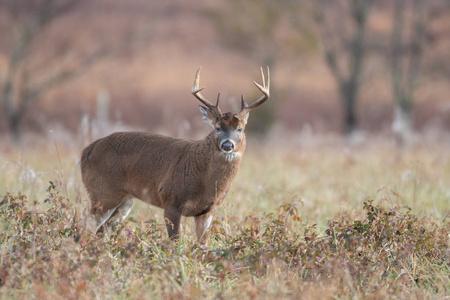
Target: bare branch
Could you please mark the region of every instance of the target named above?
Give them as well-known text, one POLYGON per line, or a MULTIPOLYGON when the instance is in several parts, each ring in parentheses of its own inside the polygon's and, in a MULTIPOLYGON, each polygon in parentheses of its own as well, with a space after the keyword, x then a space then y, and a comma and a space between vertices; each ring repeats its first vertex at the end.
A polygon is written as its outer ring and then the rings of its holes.
POLYGON ((355 126, 356 121, 355 110, 355 105, 357 101, 357 93, 360 85, 359 81, 361 77, 362 68, 367 46, 365 45, 367 19, 372 5, 372 0, 348 0, 348 18, 354 25, 354 31, 351 35, 346 34, 348 28, 342 28, 344 22, 341 15, 339 19, 335 19, 333 26, 329 25, 326 19, 326 13, 329 9, 330 1, 318 1, 318 12, 316 18, 320 30, 319 32, 325 52, 325 61, 339 87, 340 95, 344 109, 344 114, 346 133, 351 133, 355 126), (333 38, 337 41, 335 43, 331 42, 333 38))
POLYGON ((349 80, 356 83, 360 75, 362 67, 362 63, 365 53, 366 49, 365 44, 367 19, 369 11, 371 8, 372 0, 353 0, 352 13, 352 17, 355 22, 356 26, 356 33, 353 38, 351 44, 350 76, 349 80))
POLYGON ((413 32, 410 49, 409 71, 407 75, 407 80, 409 88, 412 92, 414 90, 418 80, 420 72, 420 67, 422 58, 424 42, 427 30, 426 25, 426 9, 425 4, 423 0, 414 0, 413 7, 413 32))
POLYGON ((46 25, 50 23, 53 19, 66 13, 76 5, 77 5, 81 2, 74 0, 61 1, 51 0, 45 0, 29 7, 30 3, 18 0, 21 2, 14 2, 8 7, 15 17, 17 22, 20 17, 20 11, 25 11, 29 13, 21 25, 16 25, 17 40, 13 45, 10 56, 9 62, 11 77, 14 77, 17 71, 19 65, 27 55, 31 44, 39 33, 43 31, 46 25))
POLYGON ((69 69, 64 70, 48 78, 36 86, 27 88, 24 93, 22 102, 21 103, 21 110, 25 110, 26 108, 31 102, 40 97, 52 88, 63 83, 73 79, 81 75, 94 65, 99 61, 110 55, 111 51, 105 48, 102 48, 85 58, 74 67, 69 69))
POLYGON ((394 12, 393 16, 394 22, 391 39, 392 50, 390 62, 391 69, 392 83, 392 88, 394 96, 394 99, 401 99, 401 85, 402 87, 401 79, 403 76, 402 58, 403 54, 403 34, 405 7, 405 1, 401 0, 394 0, 394 12))
POLYGON ((324 1, 318 1, 316 19, 319 29, 319 34, 320 34, 325 53, 325 60, 329 68, 339 85, 341 85, 344 80, 344 77, 339 67, 336 57, 336 53, 337 51, 336 47, 332 47, 332 43, 329 42, 329 34, 327 34, 330 30, 326 23, 324 13, 325 15, 325 6, 324 1))

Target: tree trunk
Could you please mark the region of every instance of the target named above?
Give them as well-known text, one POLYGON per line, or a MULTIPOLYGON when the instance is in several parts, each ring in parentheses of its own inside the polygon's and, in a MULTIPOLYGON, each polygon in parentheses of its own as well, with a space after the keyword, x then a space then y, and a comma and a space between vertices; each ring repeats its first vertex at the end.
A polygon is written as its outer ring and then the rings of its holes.
MULTIPOLYGON (((394 120, 393 118, 392 129, 393 133, 394 133, 397 144, 401 146, 406 144, 411 141, 412 135, 412 129, 411 110, 411 106, 402 106, 400 101, 396 101, 395 103, 394 120)), ((408 103, 410 102, 405 102, 408 103)))
POLYGON ((350 82, 347 82, 341 86, 341 90, 340 92, 341 96, 342 106, 344 110, 343 113, 344 117, 343 122, 344 120, 343 128, 345 135, 349 136, 355 131, 357 123, 356 116, 356 101, 357 85, 350 82))
POLYGON ((414 104, 414 93, 420 73, 420 68, 426 31, 426 9, 424 0, 415 0, 411 8, 412 12, 408 23, 408 18, 407 3, 403 0, 394 0, 393 20, 394 20, 392 31, 391 42, 392 50, 390 54, 391 79, 392 91, 394 102, 394 116, 392 126, 392 130, 394 134, 398 145, 403 145, 411 141, 413 134, 412 118, 411 116, 414 104), (408 25, 413 28, 410 36, 404 32, 409 32, 404 27, 408 25))
POLYGON ((355 107, 354 102, 355 102, 354 98, 352 99, 349 98, 345 99, 346 104, 345 102, 344 106, 345 108, 344 117, 344 131, 347 136, 351 135, 355 130, 356 126, 356 120, 355 107))
POLYGON ((14 98, 13 91, 13 87, 12 80, 8 79, 6 82, 3 93, 4 107, 10 134, 13 140, 17 144, 19 144, 21 136, 20 127, 20 114, 17 109, 14 108, 13 99, 14 98))
MULTIPOLYGON (((341 24, 337 24, 333 27, 329 27, 324 19, 324 11, 329 3, 325 1, 319 2, 319 12, 317 17, 322 27, 321 31, 322 39, 324 45, 326 62, 339 87, 339 91, 343 112, 343 133, 348 136, 352 135, 357 127, 356 110, 357 97, 360 84, 366 50, 365 40, 367 19, 371 9, 372 1, 368 0, 348 0, 350 17, 354 24, 355 30, 354 34, 349 36, 344 28, 341 24), (346 64, 339 63, 345 55, 348 57, 346 64), (342 47, 337 46, 332 41, 338 39, 342 47)), ((348 20, 343 20, 343 25, 348 20)))
POLYGON ((21 119, 19 114, 15 112, 12 112, 8 113, 8 121, 10 133, 13 140, 15 144, 20 144, 21 139, 20 122, 21 119))

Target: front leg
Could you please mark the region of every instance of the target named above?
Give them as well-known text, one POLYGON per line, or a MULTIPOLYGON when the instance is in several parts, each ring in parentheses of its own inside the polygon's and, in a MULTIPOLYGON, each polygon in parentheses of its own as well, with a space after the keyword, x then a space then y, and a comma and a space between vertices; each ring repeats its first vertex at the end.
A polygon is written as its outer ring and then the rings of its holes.
POLYGON ((212 212, 208 212, 208 213, 198 216, 196 216, 194 220, 195 226, 195 230, 197 238, 200 243, 204 243, 207 239, 208 238, 208 234, 207 230, 210 226, 212 221, 212 216, 213 216, 212 212))
POLYGON ((170 207, 164 210, 164 215, 166 226, 168 233, 169 237, 171 240, 175 240, 179 238, 180 224, 181 218, 181 214, 177 208, 175 207, 170 207))

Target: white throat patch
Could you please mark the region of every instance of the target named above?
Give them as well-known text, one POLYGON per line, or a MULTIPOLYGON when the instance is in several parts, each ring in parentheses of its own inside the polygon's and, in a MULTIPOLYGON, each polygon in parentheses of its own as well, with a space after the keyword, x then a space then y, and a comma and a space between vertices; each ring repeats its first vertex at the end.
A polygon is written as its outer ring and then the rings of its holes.
POLYGON ((231 152, 229 153, 221 152, 222 158, 223 156, 226 160, 231 161, 232 161, 240 157, 241 153, 237 152, 231 152))

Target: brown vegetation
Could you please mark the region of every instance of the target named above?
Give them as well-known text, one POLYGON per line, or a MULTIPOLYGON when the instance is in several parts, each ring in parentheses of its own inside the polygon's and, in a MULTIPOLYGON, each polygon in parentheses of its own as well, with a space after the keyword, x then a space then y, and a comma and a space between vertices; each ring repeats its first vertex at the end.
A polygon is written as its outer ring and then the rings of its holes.
MULTIPOLYGON (((324 59, 325 50, 318 29, 315 1, 238 1, 146 1, 97 0, 83 1, 46 25, 31 43, 28 51, 11 78, 11 55, 24 18, 14 18, 9 5, 19 3, 27 15, 39 3, 62 3, 69 0, 4 0, 0 5, 0 298, 78 299, 119 298, 210 298, 401 299, 446 298, 450 293, 450 227, 449 223, 450 149, 448 134, 450 127, 449 81, 450 11, 446 0, 406 0, 409 8, 413 3, 426 4, 427 14, 419 77, 414 85, 412 116, 415 130, 425 132, 409 145, 398 148, 388 134, 395 114, 391 73, 400 70, 398 65, 391 65, 389 44, 402 49, 403 45, 394 43, 393 1, 374 1, 366 24, 368 47, 358 81, 356 128, 373 134, 356 134, 353 139, 342 139, 344 114, 338 85, 324 59), (223 111, 238 111, 240 92, 248 99, 257 99, 250 79, 258 80, 257 66, 271 65, 273 97, 250 117, 254 130, 266 133, 266 139, 259 139, 255 133, 248 133, 248 148, 237 177, 213 221, 209 246, 200 245, 193 239, 192 220, 183 217, 179 241, 175 243, 167 237, 163 217, 159 210, 145 204, 137 204, 125 221, 107 236, 90 234, 83 229, 89 205, 76 161, 82 149, 93 140, 114 131, 140 128, 155 133, 186 138, 204 138, 211 128, 201 122, 196 100, 191 95, 192 74, 200 65, 204 65, 202 83, 209 88, 204 93, 207 98, 216 98, 209 91, 221 91, 223 111), (22 143, 19 147, 10 142, 5 104, 20 108, 21 92, 36 87, 61 71, 77 69, 77 64, 104 47, 112 51, 67 80, 51 87, 28 104, 21 123, 22 143), (14 85, 12 102, 3 97, 7 81, 14 85)), ((335 0, 332 8, 348 13, 348 8, 361 0, 335 0)), ((338 15, 327 21, 337 21, 352 34, 354 22, 338 15)), ((335 49, 341 72, 348 72, 348 57, 338 56, 342 49, 335 49)), ((410 9, 403 16, 408 22, 413 20, 410 9)), ((406 44, 412 31, 408 26, 404 40, 406 44)))
POLYGON ((195 243, 191 218, 183 218, 180 242, 169 241, 161 211, 146 204, 138 203, 124 223, 106 237, 90 235, 82 229, 89 205, 75 160, 80 151, 76 147, 68 148, 69 143, 45 144, 29 148, 19 155, 3 147, 0 168, 0 275, 1 280, 0 298, 76 298, 86 299, 115 297, 130 298, 212 298, 217 297, 272 298, 392 298, 405 299, 442 298, 450 293, 449 196, 450 165, 448 143, 436 144, 428 141, 420 146, 399 149, 383 140, 375 140, 362 146, 349 146, 337 139, 312 137, 305 132, 301 141, 269 141, 265 144, 250 143, 239 173, 227 197, 213 219, 209 247, 195 243))

